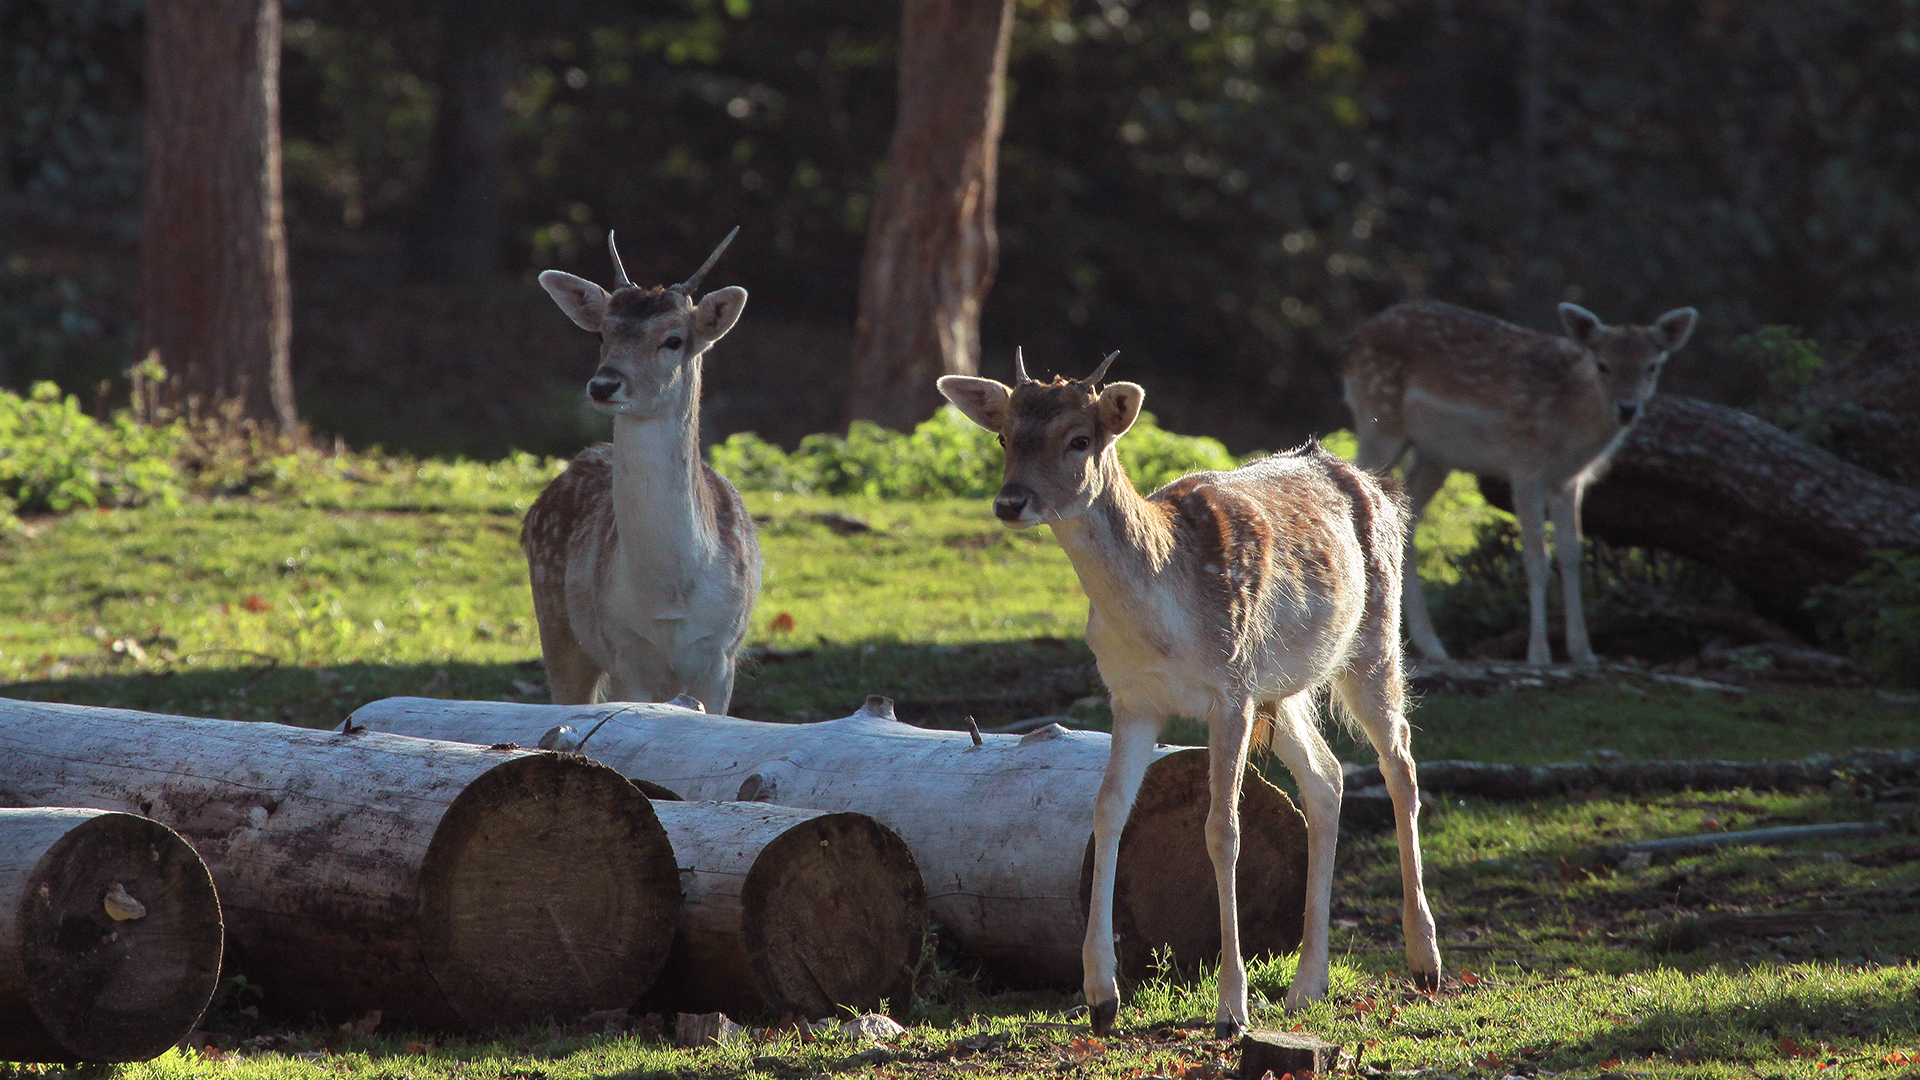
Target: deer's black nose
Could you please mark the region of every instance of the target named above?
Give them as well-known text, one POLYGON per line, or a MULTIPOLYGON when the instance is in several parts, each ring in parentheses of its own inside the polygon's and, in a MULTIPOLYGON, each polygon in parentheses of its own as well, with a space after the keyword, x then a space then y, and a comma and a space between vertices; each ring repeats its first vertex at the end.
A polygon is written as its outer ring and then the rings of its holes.
POLYGON ((1634 402, 1617 402, 1616 407, 1616 412, 1620 425, 1624 426, 1632 423, 1639 413, 1640 405, 1634 402))
POLYGON ((994 500, 993 507, 996 517, 1005 522, 1017 521, 1021 518, 1028 504, 1029 500, 1027 496, 1002 494, 994 500))
POLYGON ((589 382, 588 391, 591 397, 596 401, 604 403, 610 401, 621 385, 619 380, 595 378, 589 382))

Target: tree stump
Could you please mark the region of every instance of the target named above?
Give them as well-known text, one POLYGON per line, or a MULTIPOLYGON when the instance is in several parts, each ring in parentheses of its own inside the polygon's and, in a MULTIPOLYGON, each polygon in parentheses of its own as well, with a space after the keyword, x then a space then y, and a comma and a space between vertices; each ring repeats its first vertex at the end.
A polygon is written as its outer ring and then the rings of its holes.
POLYGON ((231 965, 267 991, 262 1007, 284 1017, 355 1017, 379 1008, 390 1022, 474 1030, 631 1004, 645 991, 667 957, 681 898, 672 849, 650 803, 618 772, 576 756, 431 742, 363 732, 345 735, 270 724, 191 719, 78 706, 0 699, 0 804, 89 806, 150 816, 176 829, 206 862, 225 910, 231 965))
POLYGON ((654 805, 680 865, 685 896, 671 954, 645 1005, 651 1011, 700 1014, 724 1012, 737 1017, 791 1012, 809 1018, 834 1014, 840 1005, 871 1011, 884 998, 903 1001, 928 922, 925 885, 904 841, 869 816, 742 802, 658 802, 654 805))
POLYGON ((1261 1080, 1269 1072, 1273 1077, 1300 1076, 1330 1072, 1337 1067, 1340 1047, 1303 1032, 1282 1032, 1250 1030, 1243 1035, 1240 1046, 1239 1076, 1247 1080, 1261 1080))
MULTIPOLYGON (((505 740, 532 743, 562 724, 586 734, 583 751, 631 776, 643 776, 691 799, 757 799, 785 806, 869 814, 904 839, 926 882, 930 914, 968 951, 1006 980, 1025 985, 1078 985, 1090 881, 1093 803, 1109 757, 1110 735, 1047 726, 1024 735, 983 735, 978 746, 968 733, 915 728, 894 720, 890 700, 876 697, 852 717, 804 725, 761 723, 658 704, 540 705, 392 697, 363 706, 350 722, 400 734, 488 743, 505 740)), ((1217 901, 1202 828, 1208 803, 1205 749, 1160 747, 1122 837, 1116 891, 1116 934, 1122 973, 1135 980, 1149 972, 1154 950, 1171 947, 1176 966, 1188 970, 1218 955, 1217 901)), ((1304 914, 1306 850, 1304 819, 1286 795, 1249 768, 1242 796, 1241 933, 1248 956, 1297 948, 1304 914)))
POLYGON ((206 866, 182 837, 158 822, 133 815, 72 808, 0 809, 0 1060, 19 1062, 131 1062, 154 1058, 190 1032, 211 999, 219 977, 223 934, 220 904, 206 866))

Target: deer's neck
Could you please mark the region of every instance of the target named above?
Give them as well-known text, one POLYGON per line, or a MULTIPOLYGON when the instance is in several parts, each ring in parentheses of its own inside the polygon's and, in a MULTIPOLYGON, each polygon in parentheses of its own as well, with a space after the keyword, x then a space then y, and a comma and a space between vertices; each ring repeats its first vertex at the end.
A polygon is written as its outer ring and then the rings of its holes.
POLYGON ((1121 468, 1112 446, 1103 453, 1097 473, 1097 492, 1088 510, 1081 516, 1052 525, 1056 536, 1073 565, 1090 600, 1098 608, 1117 613, 1137 606, 1146 591, 1166 573, 1174 558, 1173 528, 1165 513, 1137 493, 1121 468))
POLYGON ((700 382, 698 357, 686 367, 670 407, 655 418, 614 417, 612 495, 621 558, 634 572, 636 582, 654 581, 671 588, 668 581, 659 581, 663 567, 692 568, 710 560, 718 547, 712 494, 705 478, 699 438, 698 409, 700 382))

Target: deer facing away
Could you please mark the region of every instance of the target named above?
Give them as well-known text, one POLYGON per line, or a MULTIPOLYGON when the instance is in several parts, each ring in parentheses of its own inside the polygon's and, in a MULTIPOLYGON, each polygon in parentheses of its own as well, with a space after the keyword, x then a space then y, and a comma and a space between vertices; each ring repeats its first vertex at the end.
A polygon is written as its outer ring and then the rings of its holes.
POLYGON ((1397 617, 1404 506, 1375 479, 1314 445, 1228 471, 1191 474, 1143 499, 1123 473, 1115 445, 1139 414, 1145 391, 1131 382, 1096 386, 1113 356, 1086 380, 1043 383, 1028 378, 1021 362, 1016 386, 970 376, 943 376, 939 390, 975 423, 999 435, 1005 448, 1004 485, 993 503, 995 515, 1012 529, 1047 523, 1074 565, 1089 602, 1087 638, 1113 702, 1113 748, 1094 813, 1094 876, 1083 957, 1085 993, 1096 1032, 1112 1025, 1119 1001, 1113 934, 1113 894, 1119 841, 1161 726, 1175 714, 1203 719, 1209 726, 1211 804, 1205 833, 1219 897, 1222 950, 1216 1030, 1229 1035, 1248 1020, 1246 973, 1239 949, 1235 871, 1239 845, 1238 803, 1243 771, 1258 726, 1299 783, 1309 836, 1307 907, 1298 970, 1286 1002, 1291 1009, 1320 998, 1327 988, 1329 906, 1342 783, 1341 768, 1317 726, 1316 693, 1329 684, 1376 748, 1394 805, 1404 892, 1403 925, 1410 968, 1430 987, 1440 972, 1433 920, 1424 894, 1417 828, 1417 786, 1404 705, 1397 617))
MULTIPOLYGON (((1685 344, 1695 326, 1696 309, 1683 307, 1664 314, 1649 327, 1605 327, 1594 314, 1570 302, 1559 305, 1566 337, 1542 334, 1475 312, 1431 301, 1400 303, 1361 325, 1347 340, 1343 370, 1346 399, 1355 416, 1361 466, 1383 472, 1411 451, 1405 474, 1414 522, 1454 468, 1508 478, 1519 524, 1530 602, 1529 663, 1548 664, 1547 592, 1550 569, 1545 523, 1551 519, 1564 599, 1566 650, 1574 664, 1595 665, 1580 597, 1580 503, 1585 485, 1597 476, 1642 412, 1668 356, 1685 344)), ((1442 660, 1448 655, 1435 633, 1420 584, 1409 530, 1403 603, 1409 637, 1423 656, 1442 660)))
POLYGON ((703 354, 734 326, 747 300, 746 290, 729 286, 693 300, 700 280, 732 240, 733 232, 686 283, 642 289, 628 280, 610 232, 609 246, 619 281, 611 294, 587 279, 548 269, 539 282, 574 323, 601 336, 600 361, 586 389, 594 409, 613 418, 613 442, 584 450, 543 492, 526 515, 521 535, 553 702, 663 701, 685 693, 722 715, 730 703, 736 663, 761 581, 761 562, 753 521, 732 485, 706 465, 701 454, 698 415, 703 354))

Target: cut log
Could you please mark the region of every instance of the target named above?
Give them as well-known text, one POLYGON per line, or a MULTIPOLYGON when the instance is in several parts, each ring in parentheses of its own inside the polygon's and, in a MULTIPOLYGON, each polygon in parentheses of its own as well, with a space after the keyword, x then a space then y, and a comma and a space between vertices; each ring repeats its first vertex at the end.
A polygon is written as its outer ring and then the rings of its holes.
POLYGON ((158 822, 133 815, 74 808, 0 809, 0 1060, 16 1062, 130 1062, 156 1057, 189 1033, 208 1004, 219 979, 223 936, 220 904, 205 864, 182 837, 158 822))
POLYGON ((268 724, 180 718, 80 706, 0 700, 0 802, 16 805, 76 805, 150 815, 177 830, 208 864, 224 908, 232 965, 267 992, 261 1006, 285 1017, 351 1018, 379 1009, 390 1022, 472 1030, 631 1004, 650 986, 670 947, 681 896, 671 848, 649 802, 616 771, 575 756, 431 743, 364 732, 346 735, 268 724))
POLYGON ((928 920, 925 887, 909 850, 897 835, 863 813, 830 813, 757 803, 662 801, 654 807, 674 846, 685 894, 673 950, 643 1007, 665 1013, 727 1013, 737 1018, 794 1013, 804 1017, 832 1016, 842 1005, 870 1011, 885 997, 904 1002, 928 920))
POLYGON ((1289 1032, 1249 1030, 1241 1038, 1239 1076, 1248 1080, 1262 1080, 1266 1077, 1304 1076, 1333 1072, 1337 1067, 1341 1047, 1304 1032, 1289 1032))
POLYGON ((1703 834, 1656 839, 1611 845, 1604 849, 1603 856, 1607 861, 1618 864, 1636 855, 1649 856, 1648 861, 1655 857, 1692 854, 1733 846, 1760 846, 1790 844, 1823 839, 1856 839, 1883 835, 1887 830, 1886 822, 1834 823, 1703 834))
MULTIPOLYGON (((753 799, 813 809, 867 813, 903 838, 925 878, 931 917, 992 970, 1016 985, 1077 985, 1090 881, 1093 802, 1109 757, 1110 735, 1046 726, 1022 736, 935 731, 898 723, 886 698, 871 698, 859 712, 842 719, 802 725, 762 723, 655 704, 568 706, 392 698, 362 706, 349 722, 388 732, 477 742, 534 741, 561 724, 585 732, 605 720, 584 751, 631 776, 642 776, 692 799, 753 799)), ((1160 746, 1121 840, 1115 921, 1121 972, 1131 980, 1147 976, 1156 950, 1170 948, 1177 967, 1187 971, 1219 954, 1217 904, 1203 830, 1208 800, 1206 751, 1160 746)), ((1243 948, 1249 956, 1290 952, 1299 942, 1304 911, 1306 853, 1304 820, 1287 796, 1249 768, 1241 805, 1243 835, 1238 880, 1243 948)))
MULTIPOLYGON (((1824 786, 1844 777, 1860 782, 1890 783, 1920 778, 1920 750, 1862 750, 1845 755, 1816 755, 1796 761, 1770 762, 1640 760, 1522 765, 1439 759, 1419 764, 1421 790, 1466 795, 1499 800, 1526 800, 1600 789, 1627 794, 1742 789, 1789 791, 1824 786)), ((1376 765, 1347 767, 1345 779, 1347 786, 1365 788, 1383 784, 1376 765)))
MULTIPOLYGON (((1803 604, 1815 587, 1842 583, 1866 566, 1869 551, 1886 548, 1920 551, 1920 491, 1896 484, 1743 412, 1685 397, 1656 396, 1603 475, 1586 491, 1581 512, 1585 533, 1613 544, 1655 548, 1692 558, 1722 571, 1766 616, 1805 633, 1810 618, 1803 604)), ((1482 477, 1481 487, 1489 502, 1511 509, 1511 496, 1505 482, 1482 477)))

